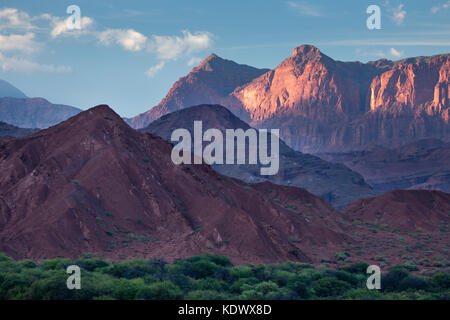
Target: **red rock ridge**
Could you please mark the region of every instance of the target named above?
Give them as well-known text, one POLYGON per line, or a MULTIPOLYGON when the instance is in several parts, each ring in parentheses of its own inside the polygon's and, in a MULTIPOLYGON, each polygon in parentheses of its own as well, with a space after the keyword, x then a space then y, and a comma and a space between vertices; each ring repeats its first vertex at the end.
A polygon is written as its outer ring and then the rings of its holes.
POLYGON ((446 141, 450 140, 449 113, 449 81, 450 55, 446 54, 393 61, 383 59, 369 63, 335 61, 311 45, 303 45, 294 49, 291 56, 283 61, 273 70, 254 69, 212 56, 175 84, 160 104, 146 113, 130 120, 132 126, 141 127, 169 112, 199 104, 221 104, 250 125, 261 128, 280 128, 281 138, 293 149, 307 153, 338 152, 363 149, 373 145, 395 147, 421 139, 436 138, 446 141))
POLYGON ((172 145, 151 134, 137 132, 124 123, 121 118, 106 106, 98 106, 57 125, 24 138, 0 140, 0 251, 19 259, 28 258, 40 259, 57 256, 78 257, 88 252, 104 258, 116 259, 162 257, 169 260, 205 253, 216 253, 228 256, 236 263, 283 261, 318 261, 325 256, 332 256, 342 242, 353 242, 336 222, 339 213, 327 203, 303 189, 274 185, 268 182, 251 185, 219 174, 206 165, 174 165, 170 157, 172 145), (308 212, 308 216, 298 215, 297 211, 308 212), (317 255, 317 247, 322 248, 317 255))
POLYGON ((222 102, 235 88, 243 85, 249 82, 255 78, 268 71, 268 69, 259 69, 244 65, 238 64, 232 61, 223 59, 214 54, 212 54, 203 61, 186 76, 181 78, 174 84, 165 97, 158 105, 152 108, 147 112, 127 120, 130 125, 135 128, 141 128, 146 127, 149 123, 165 114, 181 109, 200 104, 212 104, 222 102))
POLYGON ((235 109, 240 105, 252 121, 251 124, 260 127, 280 128, 282 138, 294 149, 306 152, 340 151, 365 148, 375 144, 394 147, 420 139, 432 137, 448 141, 450 137, 450 129, 448 125, 449 111, 449 77, 450 55, 411 58, 394 62, 383 60, 366 64, 334 61, 312 46, 302 46, 295 49, 292 56, 284 61, 275 69, 254 80, 249 84, 234 91, 231 105, 235 109))
POLYGON ((319 51, 316 47, 309 45, 303 45, 293 50, 293 54, 274 69, 254 80, 249 84, 235 90, 232 94, 241 103, 243 108, 248 112, 253 124, 261 123, 273 116, 279 116, 287 113, 294 116, 329 122, 331 117, 335 121, 342 121, 342 119, 351 119, 365 111, 364 101, 360 92, 368 86, 367 78, 376 73, 377 67, 356 62, 352 63, 345 63, 333 60, 319 51))

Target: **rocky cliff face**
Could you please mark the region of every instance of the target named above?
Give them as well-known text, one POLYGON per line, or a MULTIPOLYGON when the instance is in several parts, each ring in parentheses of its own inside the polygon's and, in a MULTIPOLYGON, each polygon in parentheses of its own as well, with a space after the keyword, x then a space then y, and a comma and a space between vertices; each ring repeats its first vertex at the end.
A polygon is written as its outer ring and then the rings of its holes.
POLYGON ((445 109, 449 107, 449 98, 448 94, 450 62, 449 55, 441 55, 432 57, 420 57, 407 59, 396 62, 390 70, 384 72, 373 79, 369 89, 368 109, 373 111, 381 109, 388 110, 394 106, 398 107, 402 106, 417 110, 423 108, 429 113, 434 112, 427 107, 435 107, 435 109, 445 109))
POLYGON ((166 96, 159 104, 148 111, 126 121, 133 127, 138 128, 146 127, 151 122, 168 113, 195 105, 204 104, 212 104, 221 103, 232 91, 268 71, 268 69, 259 69, 244 65, 238 64, 232 61, 223 59, 214 54, 212 54, 203 61, 186 76, 179 79, 172 87, 166 96))
MULTIPOLYGON (((216 92, 219 88, 217 78, 228 78, 230 73, 240 72, 237 68, 231 69, 218 69, 213 79, 206 80, 209 92, 195 81, 186 81, 192 77, 196 78, 198 71, 193 72, 186 77, 177 82, 163 101, 178 101, 178 104, 171 103, 171 108, 158 106, 148 112, 150 120, 175 109, 201 103, 222 104, 243 120, 258 128, 281 128, 281 138, 290 146, 297 150, 311 153, 324 152, 338 152, 355 149, 363 149, 376 144, 392 147, 425 138, 450 139, 449 112, 449 78, 450 55, 446 54, 429 57, 418 57, 395 61, 391 61, 384 59, 367 63, 335 61, 310 45, 304 45, 294 49, 292 55, 281 63, 275 69, 265 72, 259 71, 244 79, 249 83, 242 83, 231 90, 232 82, 227 82, 230 86, 219 94, 213 95, 210 91, 216 92), (189 91, 183 91, 175 88, 184 86, 189 82, 189 91)), ((134 127, 140 127, 139 123, 132 120, 134 127)))
POLYGON ((335 61, 322 53, 315 46, 305 45, 293 50, 292 56, 285 60, 273 70, 256 79, 249 84, 236 90, 232 94, 241 104, 250 117, 253 124, 263 123, 272 117, 278 117, 286 115, 307 119, 332 123, 351 119, 365 112, 365 98, 363 93, 367 90, 370 78, 383 70, 373 65, 364 65, 360 63, 346 63, 335 61))
POLYGON ((384 60, 366 64, 334 61, 312 46, 302 46, 295 49, 292 56, 281 63, 278 67, 243 87, 232 92, 234 107, 240 104, 254 124, 260 127, 280 127, 282 136, 288 144, 296 149, 311 152, 362 149, 375 144, 390 146, 398 146, 421 138, 434 137, 444 139, 450 139, 450 129, 448 124, 449 96, 448 92, 450 55, 412 58, 395 62, 384 60))

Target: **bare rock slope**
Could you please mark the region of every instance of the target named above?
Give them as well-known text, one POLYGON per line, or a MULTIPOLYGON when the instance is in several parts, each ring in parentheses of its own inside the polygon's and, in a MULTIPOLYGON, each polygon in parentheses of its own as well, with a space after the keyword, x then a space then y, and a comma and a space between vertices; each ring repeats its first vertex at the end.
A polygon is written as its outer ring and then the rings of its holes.
POLYGON ((122 259, 136 257, 162 257, 169 260, 208 252, 226 255, 238 263, 280 261, 317 261, 324 256, 333 255, 338 245, 352 239, 342 231, 335 219, 340 214, 326 202, 303 189, 274 185, 267 182, 251 185, 239 180, 222 176, 206 165, 173 165, 170 156, 172 145, 154 135, 136 132, 107 106, 97 106, 55 126, 28 137, 0 141, 0 251, 17 258, 40 258, 59 256, 75 257, 87 252, 113 259, 122 259), (320 252, 316 254, 315 246, 321 246, 320 252), (297 214, 308 211, 309 216, 297 214), (327 219, 318 219, 322 214, 327 219))

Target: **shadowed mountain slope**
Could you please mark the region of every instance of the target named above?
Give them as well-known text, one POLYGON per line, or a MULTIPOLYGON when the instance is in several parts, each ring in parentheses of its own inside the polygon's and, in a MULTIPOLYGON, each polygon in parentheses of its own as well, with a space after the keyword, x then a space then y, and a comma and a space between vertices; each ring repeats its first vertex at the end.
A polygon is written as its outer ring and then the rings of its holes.
POLYGON ((209 57, 204 60, 186 76, 181 78, 175 82, 164 99, 159 104, 148 111, 131 119, 127 119, 128 123, 135 128, 141 128, 145 127, 153 121, 165 114, 195 105, 204 104, 220 104, 232 91, 258 77, 268 71, 268 69, 259 69, 245 65, 239 64, 232 61, 223 59, 212 53, 209 57))
POLYGON ((426 139, 411 143, 397 148, 389 149, 384 147, 376 146, 363 151, 356 151, 344 153, 332 154, 320 154, 320 157, 328 161, 342 163, 353 170, 360 173, 365 179, 375 190, 386 191, 397 189, 415 189, 438 190, 450 193, 450 143, 441 141, 436 139, 426 139))
MULTIPOLYGON (((211 165, 215 170, 225 175, 241 179, 250 182, 258 182, 267 180, 277 184, 302 187, 331 203, 336 207, 341 208, 361 198, 375 196, 376 194, 364 181, 360 175, 344 166, 339 164, 334 164, 323 160, 315 156, 295 151, 288 147, 284 142, 280 140, 280 168, 278 174, 270 176, 260 175, 260 164, 255 165, 245 164, 235 164, 211 165)), ((169 141, 173 130, 180 128, 185 128, 193 135, 194 121, 198 120, 202 121, 204 131, 210 128, 217 128, 225 135, 225 129, 239 129, 248 130, 250 126, 238 118, 227 109, 219 105, 199 105, 171 113, 160 118, 141 131, 153 133, 169 141)))

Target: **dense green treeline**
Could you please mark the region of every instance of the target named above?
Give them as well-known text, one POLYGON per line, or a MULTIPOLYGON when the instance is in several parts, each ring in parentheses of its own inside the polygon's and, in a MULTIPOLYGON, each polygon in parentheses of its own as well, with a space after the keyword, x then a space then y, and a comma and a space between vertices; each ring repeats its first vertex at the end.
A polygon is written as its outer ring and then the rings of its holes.
POLYGON ((180 260, 170 264, 161 260, 133 260, 115 263, 88 256, 75 260, 61 258, 43 261, 38 264, 30 260, 16 261, 0 254, 0 299, 450 299, 450 274, 440 272, 427 277, 420 277, 411 274, 406 266, 395 266, 381 276, 381 290, 367 290, 366 285, 367 276, 366 271, 367 263, 360 263, 334 270, 319 267, 315 268, 308 264, 288 262, 280 264, 233 266, 228 258, 216 255, 203 255, 180 260), (81 269, 81 290, 68 290, 66 284, 68 276, 65 269, 70 265, 78 265, 81 269))

